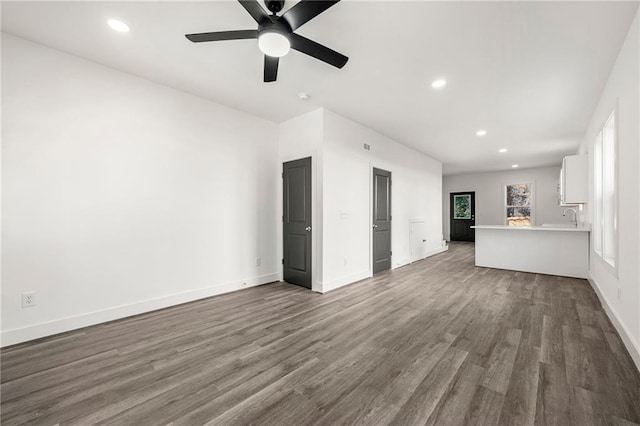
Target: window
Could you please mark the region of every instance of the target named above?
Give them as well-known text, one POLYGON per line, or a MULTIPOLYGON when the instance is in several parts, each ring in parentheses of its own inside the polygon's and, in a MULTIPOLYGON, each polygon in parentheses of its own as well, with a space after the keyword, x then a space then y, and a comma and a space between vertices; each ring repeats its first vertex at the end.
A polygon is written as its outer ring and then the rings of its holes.
POLYGON ((615 112, 612 112, 597 137, 594 146, 594 188, 595 192, 594 221, 594 252, 614 268, 616 264, 617 230, 616 203, 616 128, 615 112))
POLYGON ((454 195, 454 219, 471 219, 471 195, 465 194, 467 195, 454 195))
POLYGON ((533 184, 514 184, 506 185, 506 221, 508 226, 513 226, 520 227, 533 225, 532 224, 533 184))

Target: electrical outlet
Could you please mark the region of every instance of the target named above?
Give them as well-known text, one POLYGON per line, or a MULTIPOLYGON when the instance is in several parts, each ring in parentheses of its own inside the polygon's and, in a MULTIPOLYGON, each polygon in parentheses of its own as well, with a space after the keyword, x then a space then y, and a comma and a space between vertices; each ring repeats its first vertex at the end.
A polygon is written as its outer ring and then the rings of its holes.
POLYGON ((23 293, 22 294, 22 308, 31 307, 35 306, 36 304, 36 292, 25 292, 23 293))
POLYGON ((256 266, 261 266, 261 258, 259 257, 257 258, 256 259, 256 266))
POLYGON ((344 258, 344 266, 347 266, 348 262, 347 258, 344 258))

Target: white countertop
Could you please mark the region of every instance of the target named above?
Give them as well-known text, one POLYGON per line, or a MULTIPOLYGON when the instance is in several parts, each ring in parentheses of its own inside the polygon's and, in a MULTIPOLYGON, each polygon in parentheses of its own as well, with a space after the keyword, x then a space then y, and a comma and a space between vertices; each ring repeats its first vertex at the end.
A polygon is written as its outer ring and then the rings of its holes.
POLYGON ((590 232, 592 227, 588 224, 584 224, 575 228, 571 227, 553 226, 540 226, 524 227, 520 227, 501 225, 481 225, 471 226, 471 228, 478 229, 496 229, 500 230, 523 231, 549 231, 556 232, 560 231, 565 232, 590 232))

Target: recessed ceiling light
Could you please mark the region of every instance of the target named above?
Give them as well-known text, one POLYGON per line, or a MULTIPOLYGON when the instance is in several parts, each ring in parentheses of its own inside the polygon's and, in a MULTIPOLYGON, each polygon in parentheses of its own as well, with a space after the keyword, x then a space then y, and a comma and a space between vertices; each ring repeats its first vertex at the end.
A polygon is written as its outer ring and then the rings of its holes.
POLYGON ((476 133, 477 136, 481 137, 486 135, 487 133, 487 131, 485 130, 478 130, 476 133))
POLYGON ((520 166, 518 164, 514 164, 513 166, 512 164, 512 168, 517 168, 520 166))
POLYGON ((308 93, 304 92, 300 92, 298 95, 299 99, 305 101, 310 99, 310 95, 308 93))
POLYGON ((119 20, 115 19, 109 19, 107 22, 110 27, 114 30, 118 32, 126 33, 130 31, 130 27, 125 23, 119 20))
POLYGON ((508 151, 506 148, 501 148, 500 150, 499 148, 499 153, 504 153, 508 151))
POLYGON ((446 80, 444 79, 439 79, 432 82, 432 87, 437 89, 442 88, 447 84, 446 80))

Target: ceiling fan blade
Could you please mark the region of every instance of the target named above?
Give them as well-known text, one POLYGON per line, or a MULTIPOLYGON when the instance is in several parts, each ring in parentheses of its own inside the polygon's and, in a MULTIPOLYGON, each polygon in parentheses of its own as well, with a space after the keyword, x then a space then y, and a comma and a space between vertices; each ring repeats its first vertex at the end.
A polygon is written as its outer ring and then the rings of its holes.
POLYGON ((291 48, 306 54, 341 69, 347 62, 349 58, 335 51, 297 34, 291 34, 290 38, 291 44, 291 48))
POLYGON ((281 16, 284 18, 294 31, 306 23, 332 6, 341 0, 302 0, 292 7, 281 16))
POLYGON ((279 57, 272 57, 264 54, 264 82, 272 82, 276 81, 279 62, 279 57))
POLYGON ((262 24, 265 20, 269 20, 273 22, 273 18, 262 8, 256 0, 238 0, 239 2, 258 24, 262 24))
POLYGON ((249 39, 253 39, 257 38, 258 34, 258 30, 237 30, 235 31, 226 31, 203 33, 190 34, 184 35, 187 39, 195 43, 202 42, 217 41, 226 40, 249 39))

